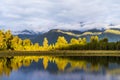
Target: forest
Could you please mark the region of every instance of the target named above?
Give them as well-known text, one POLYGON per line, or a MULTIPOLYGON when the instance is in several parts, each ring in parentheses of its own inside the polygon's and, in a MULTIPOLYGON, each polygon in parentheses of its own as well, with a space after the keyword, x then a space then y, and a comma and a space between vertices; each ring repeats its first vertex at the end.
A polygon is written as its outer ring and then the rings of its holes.
POLYGON ((67 41, 64 36, 59 36, 57 40, 56 39, 56 43, 50 44, 47 43, 49 42, 47 38, 45 37, 43 41, 43 44, 41 45, 38 43, 32 43, 31 40, 27 39, 22 40, 22 39, 17 36, 13 36, 10 30, 6 31, 0 30, 0 50, 7 50, 22 51, 42 51, 57 50, 120 50, 120 41, 114 42, 108 42, 110 41, 106 38, 101 39, 100 40, 98 36, 91 36, 89 43, 88 41, 87 43, 86 38, 77 38, 79 39, 73 38, 71 39, 70 42, 67 41))

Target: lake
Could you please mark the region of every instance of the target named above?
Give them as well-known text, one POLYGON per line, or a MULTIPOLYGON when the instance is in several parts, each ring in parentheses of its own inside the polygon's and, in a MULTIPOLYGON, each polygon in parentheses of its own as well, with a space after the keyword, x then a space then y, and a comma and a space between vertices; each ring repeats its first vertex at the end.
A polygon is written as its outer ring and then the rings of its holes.
POLYGON ((17 56, 13 57, 1 57, 0 60, 0 80, 120 80, 120 58, 118 57, 78 57, 73 57, 75 56, 69 57, 70 56, 65 57, 59 56, 60 57, 48 56, 17 56))

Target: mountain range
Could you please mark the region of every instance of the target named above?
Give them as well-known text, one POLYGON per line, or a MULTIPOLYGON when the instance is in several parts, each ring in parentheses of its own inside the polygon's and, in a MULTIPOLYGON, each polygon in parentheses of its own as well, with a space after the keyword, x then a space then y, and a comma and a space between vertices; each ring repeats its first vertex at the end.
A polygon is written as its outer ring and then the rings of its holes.
POLYGON ((109 42, 113 42, 120 41, 120 28, 111 28, 107 29, 101 28, 103 29, 92 29, 84 31, 70 30, 69 30, 53 29, 47 32, 36 32, 28 30, 21 31, 15 32, 13 32, 13 34, 18 36, 23 39, 29 38, 33 43, 39 42, 37 43, 42 44, 44 37, 48 37, 47 38, 49 42, 49 44, 54 43, 55 43, 59 35, 60 36, 64 36, 67 40, 69 42, 71 38, 82 38, 84 37, 88 40, 86 41, 91 41, 89 40, 91 36, 97 36, 95 35, 99 36, 100 39, 104 38, 108 38, 109 40, 109 42))

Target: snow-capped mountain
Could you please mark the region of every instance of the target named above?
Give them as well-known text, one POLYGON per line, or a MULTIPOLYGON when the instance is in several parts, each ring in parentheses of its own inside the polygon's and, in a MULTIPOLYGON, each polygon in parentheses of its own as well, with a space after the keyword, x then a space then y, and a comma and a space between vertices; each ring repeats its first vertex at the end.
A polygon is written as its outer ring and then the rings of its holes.
POLYGON ((12 31, 12 34, 15 35, 21 35, 19 34, 30 35, 39 34, 39 32, 35 32, 31 30, 24 30, 22 31, 12 31))
POLYGON ((22 31, 12 31, 12 34, 15 35, 19 36, 21 39, 32 39, 36 37, 37 36, 42 34, 42 32, 38 32, 30 30, 24 30, 22 31))

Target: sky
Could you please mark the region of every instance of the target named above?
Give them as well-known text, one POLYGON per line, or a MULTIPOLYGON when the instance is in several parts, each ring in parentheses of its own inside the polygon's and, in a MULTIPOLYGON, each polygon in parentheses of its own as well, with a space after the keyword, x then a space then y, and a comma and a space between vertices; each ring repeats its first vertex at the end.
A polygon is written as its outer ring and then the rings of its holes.
POLYGON ((94 28, 110 28, 109 24, 119 25, 117 26, 111 26, 120 28, 119 26, 120 24, 120 0, 0 0, 0 29, 9 29, 14 31, 27 29, 37 31, 47 31, 51 29, 65 29, 78 30, 82 30, 94 28))

